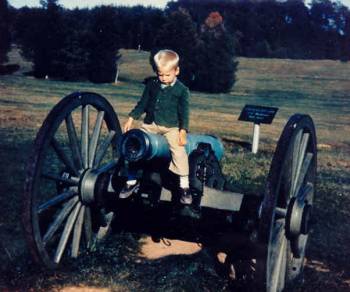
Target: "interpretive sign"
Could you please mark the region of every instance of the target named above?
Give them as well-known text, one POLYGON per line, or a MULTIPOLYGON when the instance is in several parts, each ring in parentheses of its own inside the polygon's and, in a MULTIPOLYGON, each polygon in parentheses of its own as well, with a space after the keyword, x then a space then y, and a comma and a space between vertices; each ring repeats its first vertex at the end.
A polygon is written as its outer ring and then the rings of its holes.
POLYGON ((239 115, 239 120, 244 121, 252 122, 256 124, 271 124, 274 118, 276 113, 279 109, 275 107, 269 107, 254 105, 245 105, 241 112, 240 117, 239 115))
POLYGON ((259 140, 260 132, 260 124, 271 124, 274 118, 276 113, 279 109, 275 107, 269 107, 254 105, 245 105, 241 112, 240 116, 239 116, 238 120, 252 122, 254 123, 253 136, 252 149, 252 153, 257 153, 258 149, 259 140))

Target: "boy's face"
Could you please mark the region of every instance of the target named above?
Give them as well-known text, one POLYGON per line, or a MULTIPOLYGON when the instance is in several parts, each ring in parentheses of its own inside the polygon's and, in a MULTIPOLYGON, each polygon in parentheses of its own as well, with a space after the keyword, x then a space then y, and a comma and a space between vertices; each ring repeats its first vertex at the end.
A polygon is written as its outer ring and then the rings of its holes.
POLYGON ((159 68, 161 67, 157 68, 157 72, 158 78, 162 84, 170 85, 175 79, 176 77, 179 73, 179 67, 168 69, 170 68, 159 68))

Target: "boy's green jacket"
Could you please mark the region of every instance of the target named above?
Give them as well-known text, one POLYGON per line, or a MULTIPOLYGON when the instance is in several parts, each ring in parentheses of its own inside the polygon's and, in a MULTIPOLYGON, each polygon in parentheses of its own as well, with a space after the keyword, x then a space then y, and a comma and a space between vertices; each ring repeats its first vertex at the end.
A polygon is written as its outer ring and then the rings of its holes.
POLYGON ((164 88, 161 88, 161 84, 157 77, 146 79, 146 85, 142 97, 135 107, 130 113, 129 116, 135 119, 139 119, 142 114, 146 113, 143 123, 150 124, 154 121, 157 125, 169 127, 177 127, 180 129, 184 129, 188 132, 189 120, 189 90, 181 81, 177 80, 173 86, 168 86, 164 88))

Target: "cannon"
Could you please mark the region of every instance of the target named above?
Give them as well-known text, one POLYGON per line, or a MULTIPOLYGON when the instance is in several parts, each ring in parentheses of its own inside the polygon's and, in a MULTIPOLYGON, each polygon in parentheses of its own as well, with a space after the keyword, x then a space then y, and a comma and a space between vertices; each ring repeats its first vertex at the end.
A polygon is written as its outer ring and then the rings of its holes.
MULTIPOLYGON (((86 255, 84 251, 97 248, 110 229, 113 221, 124 206, 121 201, 146 206, 153 211, 159 206, 178 206, 174 177, 166 170, 170 155, 166 142, 163 137, 135 130, 122 134, 117 115, 110 103, 102 96, 92 92, 75 92, 63 98, 50 112, 38 132, 27 164, 22 216, 25 234, 32 257, 36 262, 45 267, 54 269, 67 259, 86 255), (138 186, 127 199, 123 198, 124 186, 131 173, 138 182, 138 186)), ((224 151, 223 143, 214 136, 189 134, 187 148, 190 165, 190 187, 194 198, 192 206, 200 212, 197 221, 201 221, 201 210, 213 210, 223 213, 230 228, 245 232, 250 244, 250 255, 239 251, 232 260, 237 284, 250 285, 257 291, 281 291, 302 276, 304 264, 305 252, 309 235, 312 206, 314 201, 317 157, 315 127, 310 116, 296 113, 288 121, 277 144, 264 188, 259 194, 241 193, 235 191, 222 172, 220 164, 224 151)))

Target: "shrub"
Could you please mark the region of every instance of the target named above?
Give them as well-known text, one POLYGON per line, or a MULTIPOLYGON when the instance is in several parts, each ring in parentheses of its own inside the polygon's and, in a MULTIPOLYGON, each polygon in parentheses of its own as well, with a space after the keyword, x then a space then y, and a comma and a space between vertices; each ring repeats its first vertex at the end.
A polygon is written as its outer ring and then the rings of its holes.
POLYGON ((234 37, 225 29, 222 16, 217 12, 211 12, 201 28, 200 43, 196 60, 197 64, 197 69, 194 82, 197 90, 216 93, 219 92, 227 92, 231 89, 235 82, 235 73, 237 69, 238 62, 235 60, 234 37))

